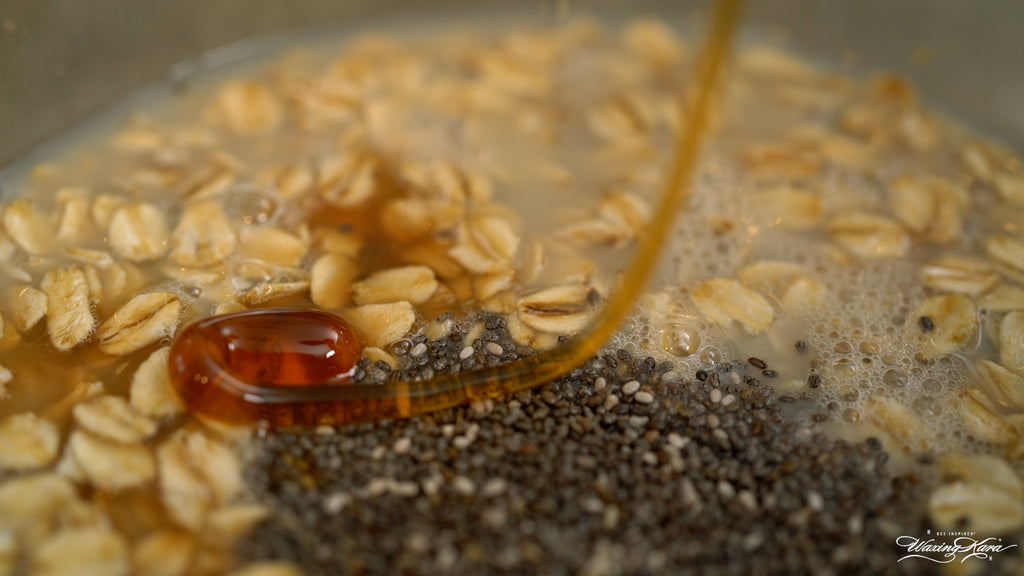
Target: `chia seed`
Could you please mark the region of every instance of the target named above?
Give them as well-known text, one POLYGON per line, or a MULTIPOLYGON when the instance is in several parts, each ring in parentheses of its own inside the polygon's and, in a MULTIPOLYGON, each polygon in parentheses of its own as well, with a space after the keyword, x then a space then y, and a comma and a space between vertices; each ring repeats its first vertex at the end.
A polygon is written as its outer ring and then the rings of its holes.
POLYGON ((813 388, 818 388, 821 383, 821 379, 820 375, 816 374, 810 374, 807 378, 807 383, 808 387, 813 388))
POLYGON ((918 320, 918 324, 920 328, 923 332, 932 332, 935 327, 933 320, 928 316, 921 316, 918 320))

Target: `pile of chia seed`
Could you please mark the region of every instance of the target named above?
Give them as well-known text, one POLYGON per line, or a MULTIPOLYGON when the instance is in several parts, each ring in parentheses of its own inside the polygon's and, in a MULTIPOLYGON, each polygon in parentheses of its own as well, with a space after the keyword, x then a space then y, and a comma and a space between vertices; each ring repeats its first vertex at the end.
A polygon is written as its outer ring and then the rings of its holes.
MULTIPOLYGON (((601 355, 564 377, 531 391, 413 419, 308 431, 262 431, 246 469, 257 499, 271 504, 275 514, 240 546, 243 558, 291 559, 311 574, 687 574, 920 574, 938 570, 930 561, 900 562, 895 540, 900 534, 924 534, 928 484, 912 472, 897 476, 887 467, 888 455, 875 438, 856 444, 830 439, 818 429, 821 418, 796 421, 782 415, 760 361, 724 364, 693 374, 678 374, 671 365, 619 351, 601 355)), ((467 350, 464 329, 456 327, 448 338, 429 342, 421 336, 394 347, 400 369, 362 362, 358 379, 421 378, 514 359, 531 352, 513 343, 500 319, 488 318, 483 335, 467 350)))

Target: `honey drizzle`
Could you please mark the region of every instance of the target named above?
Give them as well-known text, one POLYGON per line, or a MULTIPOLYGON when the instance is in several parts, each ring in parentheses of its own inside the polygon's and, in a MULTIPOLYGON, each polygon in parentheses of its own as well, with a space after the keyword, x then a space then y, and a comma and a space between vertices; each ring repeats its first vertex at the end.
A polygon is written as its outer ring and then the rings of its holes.
POLYGON ((225 376, 214 375, 204 386, 185 380, 172 379, 175 389, 190 408, 196 412, 226 422, 245 423, 261 421, 280 427, 351 423, 393 418, 404 418, 434 412, 478 400, 498 397, 537 386, 572 371, 596 353, 630 311, 658 261, 660 251, 674 221, 674 216, 691 192, 689 182, 708 124, 708 117, 724 63, 728 56, 743 0, 715 0, 707 37, 696 70, 696 82, 681 101, 684 125, 677 131, 674 160, 663 188, 651 223, 624 275, 620 288, 609 300, 598 322, 577 339, 561 343, 550 350, 503 365, 479 369, 471 372, 440 376, 426 381, 399 381, 373 385, 314 385, 298 387, 259 388, 258 392, 227 389, 225 376))

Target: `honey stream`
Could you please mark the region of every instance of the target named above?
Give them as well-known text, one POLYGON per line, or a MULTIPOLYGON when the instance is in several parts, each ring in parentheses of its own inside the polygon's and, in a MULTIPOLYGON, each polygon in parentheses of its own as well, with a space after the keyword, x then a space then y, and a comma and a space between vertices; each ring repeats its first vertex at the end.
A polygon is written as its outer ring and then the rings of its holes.
POLYGON ((371 385, 322 385, 271 387, 243 384, 225 375, 214 375, 202 381, 184 378, 172 380, 178 393, 193 411, 226 422, 244 423, 262 421, 278 427, 338 424, 415 416, 441 410, 477 400, 497 397, 538 386, 569 372, 582 364, 600 349, 630 311, 658 262, 661 249, 672 227, 675 215, 690 195, 690 180, 708 125, 708 120, 744 0, 716 0, 694 79, 681 101, 683 122, 676 135, 675 150, 669 174, 660 193, 654 214, 617 291, 608 301, 597 322, 584 333, 549 350, 508 364, 437 377, 427 381, 397 381, 371 385))

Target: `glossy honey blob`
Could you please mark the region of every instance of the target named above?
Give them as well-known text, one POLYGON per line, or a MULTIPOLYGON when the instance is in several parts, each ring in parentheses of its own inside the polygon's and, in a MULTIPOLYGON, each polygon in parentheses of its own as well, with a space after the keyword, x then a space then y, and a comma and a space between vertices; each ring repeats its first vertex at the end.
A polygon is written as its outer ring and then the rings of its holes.
MULTIPOLYGON (((564 342, 548 351, 507 364, 464 373, 442 375, 428 381, 397 381, 368 385, 350 383, 351 373, 343 371, 359 356, 359 347, 310 345, 303 335, 335 331, 339 334, 354 334, 343 321, 327 313, 292 310, 264 310, 211 318, 185 328, 172 347, 170 362, 172 384, 193 411, 226 422, 245 423, 264 421, 274 426, 310 426, 406 417, 437 411, 478 399, 491 398, 543 384, 581 365, 603 345, 629 311, 655 266, 674 217, 689 195, 689 181, 703 137, 722 66, 728 55, 743 0, 716 0, 714 13, 694 83, 683 109, 684 124, 677 132, 675 154, 653 218, 623 278, 627 279, 606 305, 599 321, 572 342, 564 342), (212 327, 245 322, 262 317, 265 332, 239 331, 245 352, 230 354, 224 350, 229 339, 212 327), (349 349, 351 356, 326 356, 333 349, 338 355, 349 349)), ((341 337, 331 342, 349 342, 341 337)))
POLYGON ((325 388, 349 385, 362 349, 358 335, 352 327, 339 317, 321 311, 281 309, 261 309, 207 318, 187 326, 172 345, 169 358, 170 374, 179 392, 186 399, 202 396, 206 414, 226 420, 250 419, 252 411, 246 405, 260 402, 260 398, 273 398, 296 388, 325 388))

